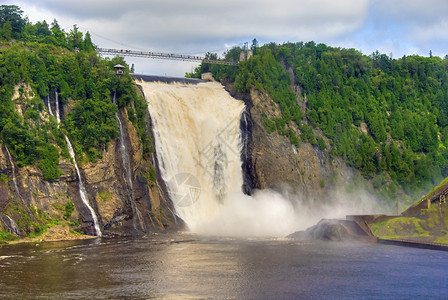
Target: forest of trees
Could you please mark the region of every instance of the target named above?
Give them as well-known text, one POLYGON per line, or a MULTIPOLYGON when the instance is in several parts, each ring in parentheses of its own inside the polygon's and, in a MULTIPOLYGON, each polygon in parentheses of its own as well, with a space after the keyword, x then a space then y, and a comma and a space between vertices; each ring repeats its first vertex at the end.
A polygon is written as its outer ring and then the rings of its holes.
MULTIPOLYGON (((377 52, 367 56, 354 49, 342 49, 312 42, 304 43, 268 44, 257 48, 254 56, 247 61, 239 62, 239 68, 202 64, 191 77, 205 71, 212 72, 217 79, 227 78, 233 81, 238 92, 247 93, 251 88, 268 93, 274 101, 278 103, 282 113, 282 118, 264 118, 264 124, 268 132, 277 132, 290 138, 293 144, 298 145, 300 140, 312 143, 321 149, 325 148, 324 135, 330 143, 330 153, 334 156, 340 156, 350 165, 360 170, 365 178, 373 181, 375 187, 384 191, 390 198, 394 197, 397 184, 410 194, 416 195, 438 183, 448 172, 448 58, 413 56, 406 56, 396 59, 377 52), (306 112, 303 116, 299 107, 299 101, 306 101, 306 112), (300 137, 296 137, 290 126, 297 126, 301 132, 300 137), (299 86, 301 91, 298 95, 293 92, 292 85, 299 86)), ((233 48, 226 55, 226 59, 236 60, 242 48, 233 48)))
POLYGON ((111 102, 112 95, 116 92, 118 107, 128 106, 132 103, 133 108, 128 110, 129 119, 133 121, 143 142, 146 154, 152 150, 152 143, 145 127, 146 101, 137 94, 128 71, 121 79, 115 75, 113 66, 118 63, 127 66, 123 58, 103 59, 97 53, 88 33, 83 34, 76 26, 68 33, 64 32, 55 19, 50 27, 45 21, 33 24, 23 17, 23 12, 15 5, 1 5, 0 12, 0 141, 5 144, 16 159, 19 166, 37 164, 46 179, 53 180, 60 176, 58 165, 60 155, 69 157, 64 134, 69 137, 80 161, 95 161, 102 157, 102 152, 112 139, 118 138, 118 126, 115 116, 117 105, 111 102), (61 105, 68 105, 68 100, 72 100, 71 107, 63 123, 58 126, 54 117, 45 118, 45 99, 50 95, 53 99, 56 91, 61 105), (32 87, 31 100, 24 101, 26 86, 32 87), (16 86, 19 86, 19 98, 12 102, 16 86), (16 105, 21 105, 21 113, 17 112, 16 105))

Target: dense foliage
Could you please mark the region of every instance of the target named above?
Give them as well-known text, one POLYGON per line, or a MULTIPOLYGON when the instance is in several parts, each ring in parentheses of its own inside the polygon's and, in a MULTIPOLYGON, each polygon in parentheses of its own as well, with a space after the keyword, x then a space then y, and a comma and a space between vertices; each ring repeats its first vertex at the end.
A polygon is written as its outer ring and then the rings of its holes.
POLYGON ((22 17, 23 12, 16 6, 1 5, 0 13, 0 138, 16 159, 19 166, 37 164, 46 179, 53 180, 59 177, 61 173, 57 166, 61 155, 68 157, 68 153, 64 133, 69 137, 80 160, 86 159, 94 162, 102 156, 102 151, 107 148, 110 141, 118 137, 118 126, 115 116, 118 107, 132 106, 132 113, 141 138, 145 143, 145 149, 147 153, 151 151, 151 141, 144 131, 145 124, 146 102, 137 95, 127 70, 122 78, 118 78, 115 74, 113 66, 118 63, 128 67, 122 58, 104 59, 98 56, 92 43, 89 33, 82 34, 76 26, 68 34, 61 29, 56 20, 49 26, 45 21, 32 24, 22 17), (63 123, 58 124, 53 116, 49 116, 47 106, 50 101, 54 109, 58 100, 63 123), (112 102, 112 97, 116 98, 117 104, 112 102))
POLYGON ((365 178, 372 178, 375 186, 393 198, 395 194, 395 185, 399 185, 410 193, 418 192, 435 184, 448 174, 448 58, 411 56, 395 59, 377 52, 367 56, 353 49, 334 48, 321 44, 299 42, 277 45, 273 43, 257 48, 256 54, 248 60, 240 62, 238 69, 232 71, 227 67, 202 65, 197 71, 211 71, 217 79, 227 78, 233 80, 235 88, 240 92, 247 92, 252 88, 266 92, 278 103, 282 113, 282 118, 264 118, 264 124, 269 133, 277 130, 281 134, 290 136, 291 142, 298 143, 291 128, 295 126, 301 131, 300 139, 325 148, 324 136, 329 140, 331 155, 340 156, 350 165, 360 170, 365 178), (306 103, 306 110, 303 116, 298 102, 306 103), (294 93, 293 85, 298 86, 300 92, 294 93))

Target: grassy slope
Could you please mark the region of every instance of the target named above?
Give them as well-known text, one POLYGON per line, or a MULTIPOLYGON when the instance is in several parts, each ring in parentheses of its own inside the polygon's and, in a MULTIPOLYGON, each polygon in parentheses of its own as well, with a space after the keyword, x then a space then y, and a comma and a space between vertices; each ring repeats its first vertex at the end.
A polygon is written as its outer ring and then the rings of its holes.
POLYGON ((437 199, 439 195, 448 189, 448 178, 446 178, 436 187, 429 193, 400 216, 381 222, 371 224, 372 231, 377 238, 392 239, 407 239, 448 244, 448 203, 440 203, 436 201, 427 209, 424 208, 416 209, 417 206, 427 199, 437 199))

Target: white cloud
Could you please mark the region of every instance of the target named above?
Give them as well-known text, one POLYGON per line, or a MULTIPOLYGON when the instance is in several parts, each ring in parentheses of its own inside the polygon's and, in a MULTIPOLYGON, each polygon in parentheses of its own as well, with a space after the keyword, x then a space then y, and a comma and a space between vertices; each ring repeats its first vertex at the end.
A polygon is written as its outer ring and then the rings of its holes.
POLYGON ((374 5, 382 22, 389 27, 399 26, 405 29, 401 32, 405 39, 422 43, 430 41, 444 40, 448 40, 448 33, 447 35, 448 23, 446 17, 448 14, 448 1, 444 0, 428 0, 424 1, 412 0, 398 0, 394 1, 386 0, 377 0, 374 5))
POLYGON ((439 39, 448 40, 448 20, 442 20, 439 22, 430 24, 415 26, 412 27, 412 34, 416 39, 424 42, 427 41, 435 40, 439 39))
POLYGON ((158 47, 165 47, 176 42, 193 44, 197 45, 204 42, 212 41, 226 41, 237 40, 248 37, 257 37, 268 40, 302 40, 339 35, 357 29, 362 23, 367 13, 367 0, 347 0, 343 1, 323 0, 314 1, 308 0, 297 1, 291 0, 266 1, 244 0, 213 1, 207 0, 186 1, 182 0, 165 1, 159 0, 145 1, 141 0, 129 2, 100 0, 96 1, 71 1, 41 0, 36 5, 34 1, 21 1, 28 6, 35 6, 35 11, 44 10, 54 14, 58 21, 69 19, 99 34, 110 36, 126 40, 135 40, 142 39, 158 47))
POLYGON ((416 22, 432 22, 445 19, 448 12, 448 2, 445 0, 427 0, 423 1, 419 0, 375 0, 377 1, 372 1, 374 6, 383 14, 392 16, 398 20, 404 20, 416 22))

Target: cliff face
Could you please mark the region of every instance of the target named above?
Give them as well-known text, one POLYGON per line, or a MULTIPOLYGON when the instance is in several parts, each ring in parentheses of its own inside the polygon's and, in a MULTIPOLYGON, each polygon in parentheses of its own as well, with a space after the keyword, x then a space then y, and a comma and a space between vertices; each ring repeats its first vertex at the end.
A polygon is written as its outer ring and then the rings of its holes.
MULTIPOLYGON (((141 143, 134 126, 127 118, 126 108, 122 108, 117 114, 122 124, 124 143, 129 159, 128 166, 124 165, 122 144, 120 139, 112 141, 103 153, 103 158, 94 163, 86 163, 79 166, 90 204, 98 216, 99 225, 103 234, 136 234, 154 231, 161 231, 178 226, 170 202, 163 191, 161 179, 153 176, 155 168, 153 156, 144 157, 141 143)), ((18 167, 13 157, 11 158, 5 145, 0 146, 0 229, 21 236, 31 233, 37 234, 54 225, 68 226, 72 230, 81 231, 88 234, 94 234, 92 215, 81 199, 79 191, 79 181, 73 164, 70 160, 61 158, 58 167, 63 173, 56 181, 49 181, 44 179, 40 170, 37 166, 18 167), (18 226, 18 231, 12 228, 18 226)), ((64 107, 65 113, 68 107, 64 107)), ((147 116, 149 124, 149 114, 147 116)))
MULTIPOLYGON (((237 93, 231 84, 226 83, 226 88, 230 94, 239 99, 243 99, 247 108, 242 121, 242 126, 244 146, 242 155, 246 193, 250 194, 253 189, 273 189, 293 197, 300 197, 301 201, 316 202, 330 202, 336 190, 352 181, 357 173, 338 158, 331 158, 328 151, 323 151, 309 143, 301 143, 299 148, 292 145, 290 139, 275 132, 269 134, 263 124, 263 117, 275 117, 282 116, 279 107, 266 93, 262 93, 253 89, 249 95, 242 95, 237 93)), ((296 98, 300 107, 305 108, 305 99, 296 98)), ((293 124, 289 124, 298 136, 299 134, 297 127, 293 124)))

